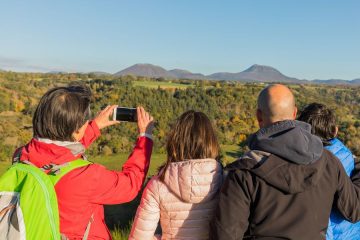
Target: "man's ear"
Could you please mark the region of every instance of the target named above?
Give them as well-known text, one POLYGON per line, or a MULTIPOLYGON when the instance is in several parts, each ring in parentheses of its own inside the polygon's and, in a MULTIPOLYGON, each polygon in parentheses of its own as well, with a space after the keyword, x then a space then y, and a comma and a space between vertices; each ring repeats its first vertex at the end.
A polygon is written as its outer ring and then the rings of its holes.
POLYGON ((298 111, 297 107, 294 107, 293 118, 295 120, 297 116, 297 111, 298 111))
POLYGON ((335 126, 335 127, 334 137, 333 135, 334 139, 338 134, 338 126, 335 126))
POLYGON ((257 120, 260 127, 262 127, 263 123, 262 111, 259 109, 257 109, 256 114, 257 120))

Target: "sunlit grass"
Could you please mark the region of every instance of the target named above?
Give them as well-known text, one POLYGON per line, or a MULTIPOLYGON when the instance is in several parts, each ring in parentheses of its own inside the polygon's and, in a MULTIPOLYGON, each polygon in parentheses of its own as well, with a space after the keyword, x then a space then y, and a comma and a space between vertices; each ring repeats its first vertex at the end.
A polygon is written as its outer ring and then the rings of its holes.
POLYGON ((122 228, 116 227, 115 228, 112 232, 111 230, 112 239, 115 240, 128 240, 128 237, 130 233, 131 227, 132 224, 130 223, 126 228, 122 228))
POLYGON ((134 81, 133 84, 134 86, 138 86, 152 88, 161 88, 165 89, 170 88, 176 88, 183 89, 195 86, 192 84, 185 84, 168 82, 154 81, 134 81))
MULTIPOLYGON (((108 156, 98 156, 94 157, 88 156, 89 160, 96 163, 103 165, 107 168, 113 170, 121 170, 122 166, 125 162, 129 156, 129 154, 120 153, 122 154, 115 154, 108 156)), ((148 176, 151 176, 157 173, 158 167, 162 165, 166 160, 166 154, 153 153, 151 157, 150 167, 149 169, 148 176)), ((226 162, 232 161, 238 157, 237 151, 239 147, 235 145, 222 145, 221 147, 224 153, 226 158, 226 162)), ((11 164, 10 162, 0 162, 0 176, 4 173, 11 164)))
MULTIPOLYGON (((89 160, 103 165, 109 169, 114 170, 121 170, 122 166, 126 161, 129 156, 129 154, 113 154, 115 155, 105 156, 98 156, 93 158, 89 158, 89 160)), ((165 162, 166 158, 166 154, 161 154, 155 153, 151 155, 150 166, 148 174, 150 176, 156 174, 157 170, 157 169, 161 164, 165 162)))

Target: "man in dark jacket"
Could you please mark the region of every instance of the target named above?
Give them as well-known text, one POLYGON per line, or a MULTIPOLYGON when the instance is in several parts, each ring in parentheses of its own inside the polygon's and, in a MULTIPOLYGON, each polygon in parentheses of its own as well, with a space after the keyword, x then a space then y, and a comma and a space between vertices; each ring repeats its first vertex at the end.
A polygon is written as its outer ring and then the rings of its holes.
POLYGON ((348 178, 339 160, 328 151, 323 149, 322 141, 311 133, 311 126, 306 123, 295 121, 297 111, 293 94, 287 87, 277 84, 266 88, 259 94, 258 103, 257 118, 261 129, 250 138, 249 145, 251 151, 247 153, 240 159, 227 167, 229 173, 221 190, 219 205, 211 225, 210 239, 218 240, 259 239, 283 239, 310 240, 325 239, 329 216, 333 203, 337 206, 342 215, 351 222, 360 220, 360 163, 356 164, 352 179, 348 178))

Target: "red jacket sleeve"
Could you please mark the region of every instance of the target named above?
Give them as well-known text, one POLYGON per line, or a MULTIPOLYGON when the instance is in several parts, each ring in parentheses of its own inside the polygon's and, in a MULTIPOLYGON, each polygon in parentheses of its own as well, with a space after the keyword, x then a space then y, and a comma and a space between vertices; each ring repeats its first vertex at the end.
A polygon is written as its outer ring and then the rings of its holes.
POLYGON ((88 148, 101 134, 100 130, 95 121, 90 121, 85 131, 85 133, 83 137, 80 141, 84 146, 86 148, 88 148))
POLYGON ((133 151, 126 162, 123 166, 122 171, 111 171, 102 166, 98 168, 95 175, 91 197, 90 201, 99 204, 117 204, 131 201, 135 198, 141 189, 148 171, 152 151, 153 141, 146 137, 139 137, 133 151))

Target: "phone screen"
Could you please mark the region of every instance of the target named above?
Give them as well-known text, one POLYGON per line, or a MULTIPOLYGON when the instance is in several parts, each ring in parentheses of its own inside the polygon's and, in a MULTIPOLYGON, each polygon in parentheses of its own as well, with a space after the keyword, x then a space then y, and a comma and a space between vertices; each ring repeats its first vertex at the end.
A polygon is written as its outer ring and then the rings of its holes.
POLYGON ((137 122, 137 112, 136 108, 131 108, 119 107, 115 109, 114 114, 114 119, 116 119, 118 121, 137 122))

